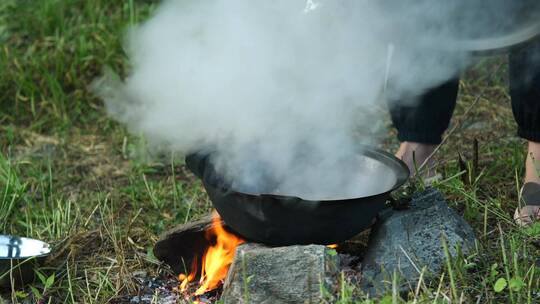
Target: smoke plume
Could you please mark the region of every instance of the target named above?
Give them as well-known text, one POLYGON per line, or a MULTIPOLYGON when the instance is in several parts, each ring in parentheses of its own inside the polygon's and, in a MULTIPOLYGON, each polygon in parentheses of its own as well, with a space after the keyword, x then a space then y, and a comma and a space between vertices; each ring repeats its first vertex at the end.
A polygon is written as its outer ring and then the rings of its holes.
MULTIPOLYGON (((131 72, 124 82, 101 81, 98 89, 111 115, 129 126, 131 131, 144 134, 152 146, 184 154, 199 152, 216 152, 213 161, 219 172, 240 189, 256 189, 296 195, 314 199, 335 196, 362 196, 384 191, 391 186, 395 177, 382 167, 374 171, 368 160, 357 157, 362 144, 374 144, 372 133, 383 118, 377 109, 385 100, 411 102, 422 92, 457 75, 469 60, 465 53, 448 50, 449 38, 463 33, 464 29, 452 20, 456 11, 452 1, 298 0, 259 1, 255 0, 179 0, 164 2, 151 19, 131 31, 127 48, 131 62, 131 72), (267 180, 280 181, 270 189, 267 180)), ((475 31, 483 28, 476 23, 475 31)))

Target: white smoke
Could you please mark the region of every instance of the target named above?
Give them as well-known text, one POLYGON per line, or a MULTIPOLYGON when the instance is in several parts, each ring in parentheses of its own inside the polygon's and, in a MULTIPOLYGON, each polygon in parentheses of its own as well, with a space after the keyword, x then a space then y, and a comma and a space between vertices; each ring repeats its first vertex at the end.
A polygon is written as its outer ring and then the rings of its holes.
POLYGON ((375 109, 387 98, 412 97, 456 75, 467 61, 467 56, 456 52, 446 53, 438 48, 448 42, 448 28, 432 26, 432 20, 443 20, 447 13, 444 9, 430 12, 430 18, 424 19, 415 17, 431 6, 430 1, 420 1, 421 5, 391 10, 382 1, 368 0, 271 0, 179 0, 165 1, 150 20, 133 30, 129 38, 129 51, 133 71, 122 84, 102 82, 98 90, 105 100, 109 113, 130 127, 133 132, 142 133, 154 146, 185 154, 201 151, 219 151, 214 161, 219 171, 237 185, 247 188, 258 188, 268 177, 281 183, 280 191, 289 193, 296 190, 298 195, 328 197, 335 194, 361 196, 384 191, 394 181, 382 169, 380 174, 353 178, 365 165, 352 166, 360 144, 373 144, 371 133, 382 117, 375 109))

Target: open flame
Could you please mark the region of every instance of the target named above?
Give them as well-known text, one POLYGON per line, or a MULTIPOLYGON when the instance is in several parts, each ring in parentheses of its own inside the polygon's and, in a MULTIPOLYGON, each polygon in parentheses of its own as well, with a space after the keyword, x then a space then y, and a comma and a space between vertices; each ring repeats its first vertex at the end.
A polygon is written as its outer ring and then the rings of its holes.
POLYGON ((225 230, 219 215, 215 212, 212 222, 212 228, 206 231, 205 236, 207 240, 214 244, 208 247, 203 255, 199 266, 197 257, 194 258, 191 267, 191 271, 189 275, 180 274, 179 279, 181 281, 180 290, 183 292, 187 290, 189 283, 193 281, 197 276, 198 270, 200 267, 200 273, 199 288, 195 291, 194 295, 202 295, 219 287, 227 276, 228 270, 233 261, 236 249, 240 245, 246 241, 225 230))

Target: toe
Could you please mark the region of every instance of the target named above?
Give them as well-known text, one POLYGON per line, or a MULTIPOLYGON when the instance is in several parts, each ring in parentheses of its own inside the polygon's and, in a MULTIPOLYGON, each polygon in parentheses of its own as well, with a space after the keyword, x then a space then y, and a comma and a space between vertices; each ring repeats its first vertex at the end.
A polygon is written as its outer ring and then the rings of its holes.
POLYGON ((540 207, 538 206, 526 206, 522 208, 517 210, 516 211, 514 217, 515 220, 518 225, 523 226, 527 226, 537 221, 540 221, 540 207))

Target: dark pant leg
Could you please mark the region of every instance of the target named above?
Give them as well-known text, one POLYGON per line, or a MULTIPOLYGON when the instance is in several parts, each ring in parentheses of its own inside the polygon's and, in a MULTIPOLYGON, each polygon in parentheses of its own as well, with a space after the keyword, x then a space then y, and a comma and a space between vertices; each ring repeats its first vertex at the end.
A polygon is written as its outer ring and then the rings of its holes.
POLYGON ((514 52, 510 56, 510 90, 512 101, 512 107, 515 118, 518 125, 518 135, 527 140, 535 142, 540 142, 540 40, 537 40, 524 48, 514 52))
POLYGON ((405 141, 436 145, 441 143, 442 139, 442 135, 448 127, 455 107, 459 86, 459 79, 454 79, 446 83, 427 92, 419 98, 419 100, 409 105, 405 105, 398 101, 389 103, 391 117, 394 125, 398 131, 398 137, 401 142, 405 141))

